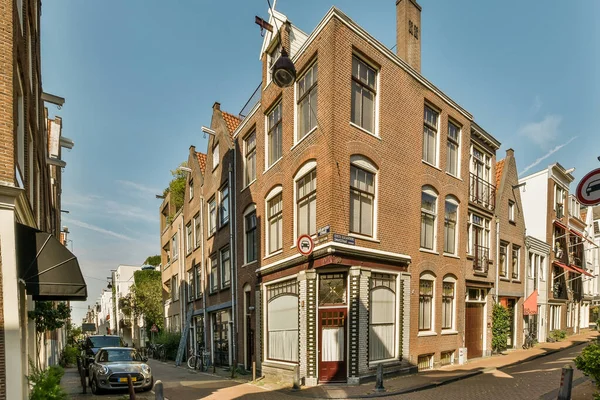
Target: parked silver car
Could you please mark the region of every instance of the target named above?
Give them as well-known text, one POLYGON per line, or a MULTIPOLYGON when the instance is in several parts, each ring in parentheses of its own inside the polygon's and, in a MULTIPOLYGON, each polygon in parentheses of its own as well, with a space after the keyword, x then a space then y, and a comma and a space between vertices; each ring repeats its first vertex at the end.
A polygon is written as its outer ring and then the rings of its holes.
POLYGON ((134 388, 144 390, 150 390, 153 385, 153 378, 151 369, 147 363, 147 358, 141 356, 134 348, 120 347, 106 347, 100 349, 97 353, 92 364, 90 364, 89 375, 89 383, 93 394, 98 394, 105 390, 109 390, 126 389, 128 387, 127 376, 129 373, 132 378, 134 388))

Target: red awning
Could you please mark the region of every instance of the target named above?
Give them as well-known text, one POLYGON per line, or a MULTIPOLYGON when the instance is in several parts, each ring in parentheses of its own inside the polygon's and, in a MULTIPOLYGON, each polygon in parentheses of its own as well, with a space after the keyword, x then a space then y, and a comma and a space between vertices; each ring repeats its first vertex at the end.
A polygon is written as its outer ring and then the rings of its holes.
POLYGON ((594 275, 579 267, 574 265, 570 265, 571 268, 580 273, 584 274, 588 276, 593 277, 594 275))
POLYGON ((566 225, 565 225, 561 222, 557 220, 554 220, 554 224, 566 230, 567 229, 566 225))
POLYGON ((536 288, 531 294, 524 302, 523 305, 524 310, 523 313, 525 315, 537 315, 538 313, 537 301, 538 297, 538 292, 536 288))
POLYGON ((570 229, 570 232, 580 237, 596 247, 599 247, 593 241, 588 238, 584 236, 580 233, 572 229, 570 229))
POLYGON ((567 270, 567 271, 580 273, 582 273, 574 269, 567 265, 555 260, 554 262, 553 260, 553 264, 557 266, 561 267, 567 270))

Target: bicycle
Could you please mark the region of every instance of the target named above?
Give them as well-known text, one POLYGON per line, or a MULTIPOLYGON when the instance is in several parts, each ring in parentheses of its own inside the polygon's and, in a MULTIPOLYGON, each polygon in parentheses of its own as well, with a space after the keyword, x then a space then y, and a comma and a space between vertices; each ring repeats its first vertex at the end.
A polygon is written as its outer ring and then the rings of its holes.
POLYGON ((533 332, 529 332, 531 333, 526 334, 524 339, 524 343, 522 347, 524 349, 528 349, 534 347, 537 342, 535 335, 533 332))
POLYGON ((201 347, 202 348, 198 348, 197 353, 192 355, 188 359, 187 364, 189 368, 195 370, 198 365, 200 371, 207 371, 208 369, 209 360, 210 352, 201 347))
POLYGON ((166 349, 164 344, 159 344, 157 345, 156 346, 156 352, 158 356, 158 360, 161 361, 166 361, 166 349))

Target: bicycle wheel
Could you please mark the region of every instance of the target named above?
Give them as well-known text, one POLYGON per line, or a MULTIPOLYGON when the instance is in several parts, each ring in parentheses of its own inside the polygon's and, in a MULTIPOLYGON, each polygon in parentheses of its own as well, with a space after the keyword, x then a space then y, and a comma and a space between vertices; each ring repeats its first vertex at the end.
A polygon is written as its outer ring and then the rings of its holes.
POLYGON ((188 368, 193 369, 197 368, 196 367, 196 356, 193 355, 189 357, 187 362, 188 368))

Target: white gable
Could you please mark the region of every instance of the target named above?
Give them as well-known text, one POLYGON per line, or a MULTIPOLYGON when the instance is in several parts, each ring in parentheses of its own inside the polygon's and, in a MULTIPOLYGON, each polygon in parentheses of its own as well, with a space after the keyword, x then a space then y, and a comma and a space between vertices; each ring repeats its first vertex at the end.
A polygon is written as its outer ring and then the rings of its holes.
MULTIPOLYGON (((287 16, 273 9, 273 13, 270 9, 268 11, 269 17, 268 23, 273 27, 273 32, 265 31, 263 42, 259 56, 259 60, 262 59, 262 55, 266 51, 274 36, 278 34, 278 30, 282 28, 285 23, 288 22, 287 16)), ((307 34, 292 24, 291 26, 290 39, 290 45, 289 54, 292 58, 294 55, 300 48, 308 38, 307 34)))

